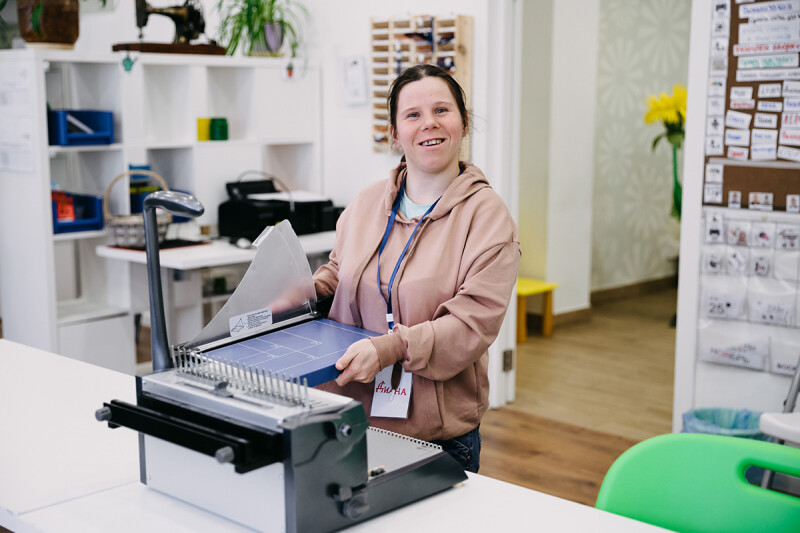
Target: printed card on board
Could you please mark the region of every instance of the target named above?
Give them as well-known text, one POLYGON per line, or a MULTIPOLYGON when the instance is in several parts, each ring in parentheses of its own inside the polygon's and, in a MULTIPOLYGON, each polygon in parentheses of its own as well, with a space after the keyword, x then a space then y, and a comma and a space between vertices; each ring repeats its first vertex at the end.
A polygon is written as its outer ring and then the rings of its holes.
POLYGON ((753 87, 749 86, 732 86, 730 92, 730 99, 735 100, 752 99, 753 95, 753 87))
POLYGON ((703 267, 703 272, 711 274, 718 274, 723 272, 723 260, 722 247, 716 246, 714 247, 709 247, 704 254, 702 269, 703 267))
POLYGON ((778 133, 776 130, 755 128, 751 132, 751 145, 771 145, 774 147, 778 141, 778 133))
POLYGON ((757 110, 767 112, 781 112, 783 109, 783 103, 774 101, 759 101, 757 104, 757 110))
POLYGON ((781 98, 781 93, 782 87, 780 83, 769 83, 765 84, 760 84, 758 87, 758 98, 781 98))
MULTIPOLYGON (((800 213, 800 195, 796 194, 790 194, 786 196, 786 211, 790 213, 800 213)), ((793 250, 798 248, 794 247, 793 250)))
POLYGON ((768 222, 755 222, 752 227, 751 245, 756 247, 767 248, 771 248, 774 246, 775 238, 775 231, 776 227, 774 223, 768 222))
POLYGON ((706 166, 705 181, 708 183, 723 183, 723 165, 719 164, 707 163, 706 166))
POLYGON ((725 116, 725 125, 730 128, 749 129, 752 118, 750 114, 732 110, 728 110, 725 116))
POLYGON ((796 146, 800 146, 800 129, 780 129, 779 140, 780 144, 785 145, 796 146))
POLYGON ((743 220, 729 219, 727 222, 728 231, 727 232, 727 243, 730 245, 742 246, 747 247, 749 243, 750 232, 752 225, 750 221, 743 220))
POLYGON ((702 343, 700 349, 700 356, 702 360, 716 363, 729 365, 757 370, 763 370, 764 368, 769 345, 768 340, 762 340, 760 341, 743 343, 738 345, 728 346, 720 346, 705 342, 702 343))
POLYGON ((792 148, 785 146, 779 146, 777 152, 777 157, 780 159, 792 160, 790 161, 800 162, 800 149, 792 148))
POLYGON ((751 253, 750 262, 750 275, 758 277, 770 277, 772 270, 772 266, 773 256, 771 251, 761 251, 757 252, 751 253))
POLYGON ((721 135, 710 135, 706 137, 706 155, 711 156, 724 155, 723 136, 721 135))
POLYGON ((739 6, 739 16, 741 19, 756 18, 778 14, 788 13, 795 11, 800 10, 800 0, 775 0, 775 1, 756 3, 750 3, 739 6))
POLYGON ((731 190, 728 194, 728 208, 735 209, 741 208, 741 191, 731 190))
MULTIPOLYGON (((709 116, 707 122, 706 135, 712 135, 719 136, 723 135, 724 131, 724 127, 723 120, 722 116, 709 116)), ((777 117, 776 120, 777 123, 777 117)))
POLYGON ((757 112, 754 116, 753 124, 754 128, 777 128, 778 120, 778 114, 757 112))
POLYGON ((712 7, 712 16, 714 20, 723 19, 729 19, 731 11, 730 4, 730 0, 714 0, 712 7))
POLYGON ((785 98, 795 98, 800 97, 800 81, 790 80, 784 80, 783 83, 783 89, 782 96, 785 98))
POLYGON ((729 159, 742 160, 748 160, 749 149, 744 147, 734 146, 729 146, 727 152, 727 156, 729 159))
POLYGON ((722 185, 717 183, 706 183, 704 187, 704 203, 722 204, 722 185))
POLYGON ((768 211, 772 211, 773 207, 773 193, 757 192, 752 192, 748 194, 748 208, 752 210, 768 211))
MULTIPOLYGON (((789 224, 779 224, 776 231, 777 235, 776 247, 781 250, 794 251, 800 249, 800 226, 789 224)), ((798 208, 800 205, 800 195, 790 195, 794 197, 794 212, 800 211, 798 208)), ((789 202, 787 196, 787 211, 789 211, 789 202)))
POLYGON ((716 243, 723 243, 725 238, 724 229, 724 219, 720 213, 708 213, 706 216, 706 242, 711 244, 716 243))
POLYGON ((748 130, 736 129, 725 129, 725 144, 729 146, 750 146, 750 135, 748 130))
MULTIPOLYGON (((711 77, 710 76, 709 81, 708 96, 717 96, 724 97, 726 93, 726 78, 719 76, 711 77)), ((778 96, 780 96, 780 92, 781 88, 778 83, 778 96)))
POLYGON ((735 247, 728 247, 726 259, 726 269, 729 274, 743 275, 746 274, 749 261, 749 251, 747 248, 735 247))
POLYGON ((762 144, 751 146, 750 156, 752 161, 772 161, 777 159, 777 152, 776 145, 762 144))

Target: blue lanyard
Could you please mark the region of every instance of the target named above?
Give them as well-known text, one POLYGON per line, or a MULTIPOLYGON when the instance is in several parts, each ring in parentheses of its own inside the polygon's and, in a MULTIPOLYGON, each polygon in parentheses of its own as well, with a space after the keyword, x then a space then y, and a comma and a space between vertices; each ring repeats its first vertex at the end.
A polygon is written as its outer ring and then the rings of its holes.
POLYGON ((395 266, 387 287, 388 293, 388 297, 384 295, 381 288, 380 265, 380 257, 387 243, 394 224, 395 218, 401 202, 402 196, 404 192, 405 180, 404 180, 398 192, 397 198, 395 200, 392 209, 378 253, 377 283, 379 291, 387 306, 387 311, 386 318, 389 328, 389 333, 391 333, 394 326, 394 321, 392 308, 391 295, 393 285, 395 277, 411 243, 424 218, 431 213, 441 197, 434 202, 419 220, 403 250, 395 266))

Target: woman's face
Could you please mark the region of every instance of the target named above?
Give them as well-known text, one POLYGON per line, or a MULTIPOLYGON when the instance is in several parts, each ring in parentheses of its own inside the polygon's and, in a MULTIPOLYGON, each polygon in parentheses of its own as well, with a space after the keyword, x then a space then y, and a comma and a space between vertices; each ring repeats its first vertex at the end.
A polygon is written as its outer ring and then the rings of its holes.
POLYGON ((396 130, 392 132, 395 143, 402 147, 410 171, 419 171, 431 174, 439 173, 458 163, 458 152, 464 133, 463 121, 455 100, 446 82, 436 77, 426 77, 422 79, 408 84, 401 89, 397 99, 396 130))

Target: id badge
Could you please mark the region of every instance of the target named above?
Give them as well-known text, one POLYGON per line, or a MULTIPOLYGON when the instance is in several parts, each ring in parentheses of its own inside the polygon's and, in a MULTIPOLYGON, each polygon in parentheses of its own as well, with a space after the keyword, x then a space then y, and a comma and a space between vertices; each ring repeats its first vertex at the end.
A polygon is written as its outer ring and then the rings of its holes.
POLYGON ((397 389, 392 389, 391 385, 392 379, 393 365, 390 365, 379 372, 376 376, 371 412, 371 416, 378 417, 401 418, 408 418, 408 413, 412 387, 412 374, 402 370, 400 381, 397 389))

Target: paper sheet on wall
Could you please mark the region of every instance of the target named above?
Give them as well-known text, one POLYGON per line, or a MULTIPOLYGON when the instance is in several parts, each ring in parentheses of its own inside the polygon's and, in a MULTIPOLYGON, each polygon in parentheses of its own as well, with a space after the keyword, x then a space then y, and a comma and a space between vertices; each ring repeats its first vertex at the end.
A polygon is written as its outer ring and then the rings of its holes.
POLYGON ((34 72, 32 64, 17 62, 0 63, 0 171, 7 171, 25 173, 33 173, 35 169, 34 148, 34 121, 32 115, 32 107, 31 96, 33 92, 34 72))
POLYGON ((769 345, 767 340, 757 340, 755 341, 729 346, 721 346, 708 343, 702 343, 700 353, 701 358, 706 361, 732 365, 757 370, 764 370, 765 359, 769 353, 769 345))

